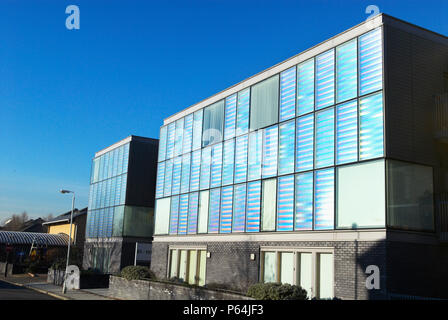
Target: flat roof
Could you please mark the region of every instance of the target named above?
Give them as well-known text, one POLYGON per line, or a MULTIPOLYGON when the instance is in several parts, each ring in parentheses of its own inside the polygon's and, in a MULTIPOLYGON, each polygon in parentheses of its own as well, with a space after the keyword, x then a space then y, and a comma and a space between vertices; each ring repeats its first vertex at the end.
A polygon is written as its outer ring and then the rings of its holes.
POLYGON ((94 158, 98 157, 110 151, 127 143, 131 141, 151 142, 158 141, 158 139, 151 138, 139 136, 131 135, 127 137, 103 149, 95 153, 95 154, 94 158))
POLYGON ((322 42, 302 52, 248 78, 195 104, 176 113, 164 119, 164 125, 171 123, 185 116, 210 105, 255 84, 281 72, 328 50, 385 24, 411 31, 425 37, 429 37, 433 40, 447 42, 447 37, 426 29, 383 13, 381 13, 373 17, 322 42))

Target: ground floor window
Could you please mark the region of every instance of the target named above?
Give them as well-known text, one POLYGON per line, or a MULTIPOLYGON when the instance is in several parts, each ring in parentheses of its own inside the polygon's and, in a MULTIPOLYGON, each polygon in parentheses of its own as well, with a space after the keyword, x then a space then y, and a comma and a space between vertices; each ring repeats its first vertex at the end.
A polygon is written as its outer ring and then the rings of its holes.
POLYGON ((189 284, 202 286, 205 285, 206 257, 206 250, 201 248, 174 248, 170 247, 169 254, 169 263, 168 278, 173 278, 175 277, 181 279, 189 284))
POLYGON ((266 283, 271 282, 286 283, 299 285, 307 291, 309 298, 329 299, 334 297, 334 269, 333 248, 320 248, 316 249, 306 248, 302 249, 280 248, 262 248, 261 255, 261 281, 266 283))

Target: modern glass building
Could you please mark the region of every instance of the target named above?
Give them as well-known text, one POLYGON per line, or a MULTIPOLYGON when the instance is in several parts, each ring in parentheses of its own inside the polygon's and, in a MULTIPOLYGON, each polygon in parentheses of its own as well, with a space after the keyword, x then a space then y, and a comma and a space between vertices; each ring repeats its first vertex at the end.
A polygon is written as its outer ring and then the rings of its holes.
MULTIPOLYGON (((395 295, 440 295, 437 290, 425 291, 425 276, 419 271, 424 259, 443 259, 438 247, 448 227, 441 220, 447 213, 438 207, 439 199, 447 193, 447 143, 434 135, 434 120, 447 113, 446 99, 439 100, 440 110, 437 115, 434 96, 443 97, 448 68, 448 38, 385 15, 379 15, 304 52, 270 68, 166 119, 160 131, 156 193, 156 217, 152 269, 160 277, 179 277, 192 284, 227 283, 242 291, 255 282, 279 282, 302 285, 311 297, 361 299, 391 297, 395 295), (376 265, 381 274, 379 290, 366 288, 367 268, 376 265), (404 287, 402 277, 416 273, 422 274, 415 284, 404 287), (414 266, 403 266, 407 260, 414 266)), ((436 272, 443 280, 448 278, 446 272, 437 269, 427 273, 436 272)))
POLYGON ((130 136, 111 146, 96 153, 92 163, 89 200, 86 231, 86 240, 83 263, 85 269, 91 268, 107 273, 117 272, 123 267, 134 263, 135 242, 150 243, 153 235, 155 185, 158 147, 158 140, 134 136, 130 136))

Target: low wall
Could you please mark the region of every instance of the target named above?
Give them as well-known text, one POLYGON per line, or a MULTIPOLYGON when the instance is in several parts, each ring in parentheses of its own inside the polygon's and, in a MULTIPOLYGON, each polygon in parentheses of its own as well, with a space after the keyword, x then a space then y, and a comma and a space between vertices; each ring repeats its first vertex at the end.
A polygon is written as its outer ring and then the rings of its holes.
MULTIPOLYGON (((5 272, 6 264, 6 262, 0 262, 0 276, 4 276, 5 272)), ((14 265, 10 263, 8 263, 7 268, 7 275, 12 275, 13 273, 14 265)))
POLYGON ((163 282, 144 280, 127 280, 121 277, 110 276, 109 283, 109 291, 111 295, 117 298, 133 300, 252 300, 252 298, 242 295, 226 292, 213 290, 200 287, 190 287, 178 284, 163 282))
MULTIPOLYGON (((99 274, 84 274, 81 272, 79 280, 79 289, 108 288, 109 284, 109 275, 99 274)), ((47 283, 51 283, 55 285, 62 286, 64 281, 65 271, 61 270, 54 270, 50 268, 47 274, 47 283)))

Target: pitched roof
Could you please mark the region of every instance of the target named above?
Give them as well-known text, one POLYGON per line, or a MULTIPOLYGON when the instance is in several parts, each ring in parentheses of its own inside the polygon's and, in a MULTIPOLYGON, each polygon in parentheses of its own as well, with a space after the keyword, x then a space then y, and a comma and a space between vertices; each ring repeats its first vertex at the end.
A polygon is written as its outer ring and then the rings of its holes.
MULTIPOLYGON (((63 222, 69 222, 70 220, 71 211, 69 211, 52 219, 48 221, 42 223, 42 225, 46 225, 51 224, 63 222)), ((73 219, 74 219, 79 216, 86 214, 88 209, 87 207, 84 208, 80 210, 76 209, 74 209, 73 215, 73 219)))

